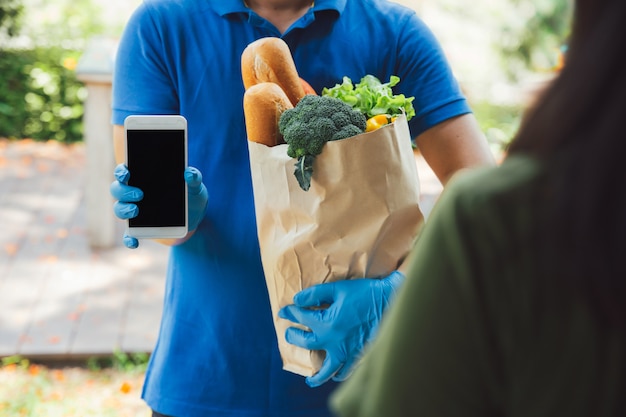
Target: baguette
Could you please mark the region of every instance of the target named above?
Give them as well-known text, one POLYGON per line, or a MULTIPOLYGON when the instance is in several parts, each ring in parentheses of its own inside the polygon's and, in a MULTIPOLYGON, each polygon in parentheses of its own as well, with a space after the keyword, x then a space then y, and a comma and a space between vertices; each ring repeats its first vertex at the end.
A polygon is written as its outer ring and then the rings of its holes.
POLYGON ((243 101, 246 130, 247 130, 248 140, 270 146, 274 146, 285 142, 279 131, 278 122, 281 115, 284 111, 294 107, 284 91, 278 84, 271 82, 262 82, 251 86, 245 91, 243 101))
POLYGON ((246 90, 256 84, 264 82, 272 82, 278 84, 283 90, 294 107, 305 94, 301 78, 299 76, 292 56, 289 47, 282 39, 274 37, 265 37, 257 40, 249 44, 244 50, 241 57, 241 69, 244 86, 246 90))

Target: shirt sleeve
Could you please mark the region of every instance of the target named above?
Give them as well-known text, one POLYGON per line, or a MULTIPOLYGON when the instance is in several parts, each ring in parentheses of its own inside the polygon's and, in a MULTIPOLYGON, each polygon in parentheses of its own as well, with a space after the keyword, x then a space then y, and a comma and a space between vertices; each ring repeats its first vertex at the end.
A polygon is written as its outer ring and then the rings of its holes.
POLYGON ((415 97, 414 104, 416 115, 409 123, 413 138, 432 127, 450 118, 471 112, 470 108, 441 45, 429 27, 415 14, 411 14, 400 32, 398 43, 399 67, 395 70, 396 74, 402 74, 399 89, 403 91, 408 91, 415 97))
POLYGON ((468 417, 489 415, 489 394, 493 386, 492 364, 495 360, 488 342, 488 324, 483 316, 480 288, 472 280, 480 263, 471 247, 472 223, 467 217, 451 183, 442 196, 437 208, 424 228, 414 250, 408 276, 398 298, 383 320, 379 336, 352 377, 343 384, 331 399, 331 407, 337 415, 343 417, 385 416, 389 417, 410 415, 443 417, 460 416, 468 417))
POLYGON ((163 29, 159 23, 157 12, 150 9, 150 5, 144 2, 137 9, 129 20, 122 35, 116 56, 113 80, 113 89, 112 120, 113 124, 122 124, 127 116, 133 114, 178 114, 179 108, 174 73, 175 59, 164 43, 163 29))

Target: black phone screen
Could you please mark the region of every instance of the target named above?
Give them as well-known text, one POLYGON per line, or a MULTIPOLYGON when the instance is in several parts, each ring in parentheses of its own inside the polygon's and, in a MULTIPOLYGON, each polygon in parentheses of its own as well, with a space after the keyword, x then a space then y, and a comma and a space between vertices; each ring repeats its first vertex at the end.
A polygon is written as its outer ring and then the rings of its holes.
POLYGON ((143 199, 137 203, 140 213, 134 218, 129 220, 129 227, 172 227, 185 226, 186 202, 184 174, 185 166, 185 130, 154 130, 128 129, 127 134, 127 164, 130 174, 128 184, 140 188, 144 194, 143 199))

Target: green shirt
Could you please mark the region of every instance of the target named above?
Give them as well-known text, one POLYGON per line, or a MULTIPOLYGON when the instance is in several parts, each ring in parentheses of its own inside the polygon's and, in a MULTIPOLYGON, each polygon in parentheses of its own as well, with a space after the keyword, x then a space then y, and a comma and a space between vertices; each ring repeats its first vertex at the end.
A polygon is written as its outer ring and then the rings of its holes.
POLYGON ((352 377, 342 384, 330 401, 338 416, 392 417, 397 416, 464 416, 593 417, 626 415, 626 338, 624 331, 599 328, 584 297, 545 274, 548 265, 538 261, 536 241, 542 237, 531 225, 542 213, 545 200, 539 198, 544 170, 537 161, 518 156, 509 158, 500 167, 477 170, 458 176, 446 188, 424 228, 413 253, 410 271, 397 300, 383 320, 379 336, 352 377))

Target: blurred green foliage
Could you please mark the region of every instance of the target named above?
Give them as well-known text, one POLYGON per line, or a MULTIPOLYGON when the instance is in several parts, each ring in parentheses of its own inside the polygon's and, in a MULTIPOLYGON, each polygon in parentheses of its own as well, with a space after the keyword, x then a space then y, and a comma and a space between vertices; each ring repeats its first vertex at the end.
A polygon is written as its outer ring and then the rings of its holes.
POLYGON ((119 28, 111 29, 104 20, 104 14, 99 2, 92 0, 20 0, 24 3, 23 24, 19 33, 30 39, 34 45, 45 47, 61 47, 65 49, 79 50, 83 48, 87 40, 93 35, 110 35, 117 34, 119 28))
MULTIPOLYGON (((73 68, 87 40, 94 35, 115 36, 121 32, 124 21, 112 26, 102 21, 102 11, 94 0, 0 0, 0 106, 0 137, 51 139, 67 142, 82 140, 82 103, 86 95, 85 89, 75 76, 73 68), (30 41, 26 46, 6 41, 22 37, 30 41)), ((465 2, 458 0, 440 0, 436 6, 459 19, 480 21, 482 29, 490 32, 491 46, 501 65, 497 70, 514 83, 531 73, 548 72, 554 69, 558 59, 558 51, 567 41, 573 3, 569 0, 506 0, 501 2, 477 1, 470 9, 465 2)), ((493 148, 502 148, 509 142, 518 128, 522 110, 521 106, 481 101, 471 103, 481 127, 493 148)))
POLYGON ((130 372, 145 372, 150 358, 150 353, 141 352, 127 353, 119 349, 115 349, 112 355, 100 357, 95 356, 88 359, 86 364, 87 368, 93 371, 99 371, 103 369, 111 368, 119 371, 130 372))
POLYGON ((83 102, 86 96, 85 87, 77 80, 73 69, 80 53, 58 47, 38 47, 33 49, 3 50, 0 54, 0 72, 2 76, 0 83, 0 137, 21 138, 30 138, 38 140, 54 139, 63 142, 74 142, 82 140, 82 126, 83 102))
MULTIPOLYGON (((500 69, 505 77, 513 84, 518 84, 530 74, 543 74, 548 77, 556 76, 562 64, 562 55, 568 41, 573 11, 573 2, 569 0, 507 0, 507 9, 502 9, 498 19, 497 42, 493 45, 500 62, 500 69)), ((490 145, 495 149, 504 150, 516 134, 525 110, 523 105, 510 105, 481 102, 473 104, 473 109, 490 145)))
POLYGON ((0 37, 10 37, 15 35, 19 31, 20 23, 20 17, 23 11, 23 6, 20 0, 3 0, 0 4, 0 37))
POLYGON ((20 138, 31 138, 37 140, 55 140, 63 142, 77 142, 83 139, 82 125, 83 103, 87 94, 85 87, 77 78, 74 69, 88 39, 95 35, 106 34, 108 30, 100 19, 102 11, 90 0, 59 0, 52 3, 44 0, 0 0, 0 118, 0 137, 20 138))
POLYGON ((472 108, 481 130, 485 135, 490 146, 494 154, 504 150, 516 134, 522 119, 524 110, 521 105, 513 105, 495 104, 488 101, 472 102, 471 104, 472 108))
POLYGON ((557 65, 560 52, 567 43, 573 10, 572 0, 509 0, 509 9, 502 16, 500 27, 500 35, 497 39, 497 46, 501 59, 501 67, 510 80, 517 80, 520 75, 528 71, 537 72, 544 72, 551 71, 557 65))

